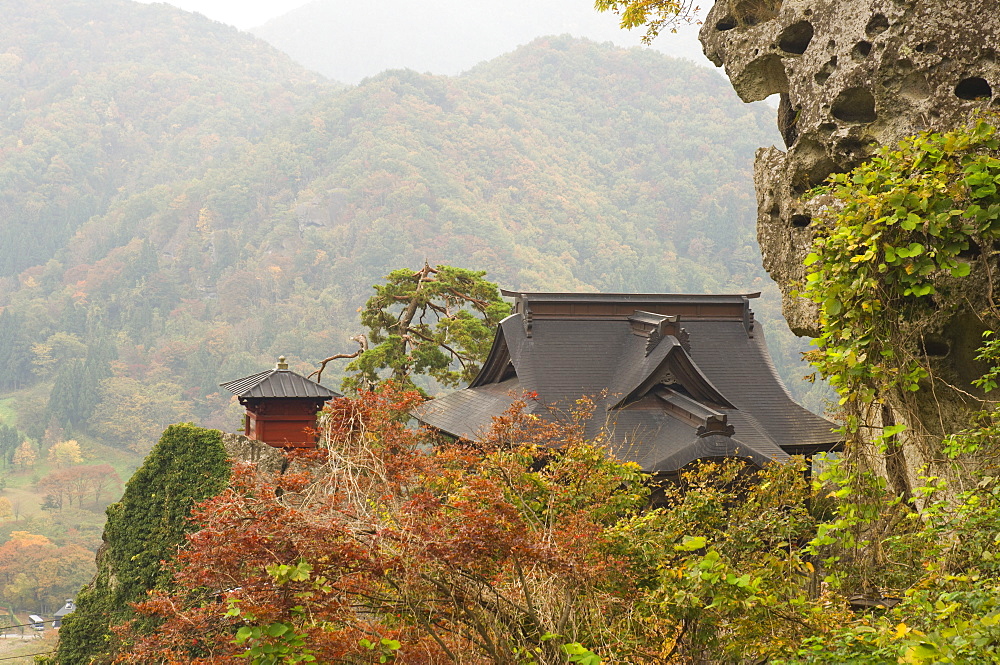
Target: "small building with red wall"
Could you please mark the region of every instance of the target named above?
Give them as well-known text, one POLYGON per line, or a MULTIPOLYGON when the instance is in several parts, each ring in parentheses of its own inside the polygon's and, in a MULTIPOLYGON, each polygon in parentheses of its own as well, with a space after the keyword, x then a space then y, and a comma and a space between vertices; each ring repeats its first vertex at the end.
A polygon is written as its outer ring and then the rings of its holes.
POLYGON ((246 407, 244 422, 244 433, 248 438, 260 441, 279 448, 316 448, 316 414, 328 400, 341 395, 289 369, 285 357, 281 356, 274 369, 225 383, 220 385, 236 395, 240 403, 246 407))

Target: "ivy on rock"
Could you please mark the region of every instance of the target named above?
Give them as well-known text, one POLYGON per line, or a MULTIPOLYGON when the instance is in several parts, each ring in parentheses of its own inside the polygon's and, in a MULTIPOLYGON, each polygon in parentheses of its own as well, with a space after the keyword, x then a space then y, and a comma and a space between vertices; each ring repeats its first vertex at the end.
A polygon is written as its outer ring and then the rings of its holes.
POLYGON ((851 172, 832 176, 831 183, 812 192, 828 199, 826 223, 805 262, 809 269, 802 294, 819 305, 821 332, 813 358, 814 364, 841 394, 841 404, 852 402, 870 403, 891 388, 914 392, 928 372, 917 352, 930 323, 960 302, 958 280, 968 276, 979 247, 989 247, 1000 235, 1000 157, 1000 144, 992 118, 980 117, 974 124, 944 133, 925 133, 902 140, 896 148, 884 148, 870 161, 851 172))
MULTIPOLYGON (((229 482, 230 468, 220 432, 184 423, 169 426, 145 461, 128 482, 121 500, 109 506, 103 546, 98 555, 98 572, 93 582, 78 595, 76 612, 67 616, 61 632, 55 661, 61 663, 111 662, 118 647, 110 627, 127 621, 135 616, 130 604, 144 599, 150 590, 170 587, 173 571, 161 562, 172 560, 190 527, 189 516, 194 505, 218 494, 229 482)), ((140 632, 151 629, 153 625, 147 618, 144 625, 134 628, 140 632)))

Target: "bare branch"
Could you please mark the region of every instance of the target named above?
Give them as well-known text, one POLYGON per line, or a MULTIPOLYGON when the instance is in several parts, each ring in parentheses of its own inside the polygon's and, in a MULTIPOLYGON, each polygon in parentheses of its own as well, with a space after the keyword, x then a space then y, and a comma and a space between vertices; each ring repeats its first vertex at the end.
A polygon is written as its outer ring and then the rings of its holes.
POLYGON ((336 354, 325 359, 320 362, 320 367, 316 370, 308 375, 307 378, 311 379, 315 376, 316 382, 320 382, 322 374, 328 363, 338 359, 354 358, 359 356, 363 353, 368 350, 368 345, 367 336, 360 334, 350 338, 354 341, 358 342, 360 347, 358 350, 350 354, 336 354))
POLYGON ((415 335, 426 341, 440 346, 449 352, 455 358, 459 361, 463 368, 466 368, 466 363, 460 354, 443 342, 432 338, 422 333, 416 329, 411 329, 410 332, 415 335))
POLYGON ((486 309, 489 305, 489 302, 484 300, 478 299, 468 295, 460 292, 453 288, 447 289, 457 297, 468 302, 474 303, 482 309, 486 309))

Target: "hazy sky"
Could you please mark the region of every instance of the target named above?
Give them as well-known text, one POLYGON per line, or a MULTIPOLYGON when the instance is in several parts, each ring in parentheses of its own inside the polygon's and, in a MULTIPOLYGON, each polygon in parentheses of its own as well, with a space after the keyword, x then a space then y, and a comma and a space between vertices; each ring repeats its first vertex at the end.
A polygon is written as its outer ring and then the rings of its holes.
MULTIPOLYGON (((307 3, 307 0, 174 0, 167 3, 186 10, 200 13, 212 19, 232 25, 245 30, 259 25, 272 18, 279 16, 307 3)), ((152 2, 152 0, 138 0, 142 2, 152 2)))
MULTIPOLYGON (((170 4, 186 10, 200 13, 210 18, 245 30, 259 26, 271 19, 280 16, 306 4, 310 0, 170 0, 170 4)), ((711 63, 702 55, 700 45, 697 40, 697 26, 685 26, 676 34, 664 33, 656 41, 654 48, 670 55, 684 57, 710 67, 711 63)), ((623 46, 639 45, 642 31, 621 31, 621 37, 613 40, 623 46)), ((601 16, 611 25, 615 25, 618 17, 609 14, 601 16)), ((498 0, 466 0, 469 4, 484 3, 494 3, 498 0)), ((579 0, 581 7, 592 7, 593 0, 579 0)), ((433 11, 434 2, 425 4, 429 11, 433 11)), ((538 36, 547 33, 541 29, 538 36)), ((151 2, 154 0, 138 0, 142 2, 151 2)), ((526 15, 525 20, 530 21, 531 17, 526 15)), ((343 0, 348 3, 358 0, 343 0)), ((378 0, 361 0, 371 2, 378 0)))

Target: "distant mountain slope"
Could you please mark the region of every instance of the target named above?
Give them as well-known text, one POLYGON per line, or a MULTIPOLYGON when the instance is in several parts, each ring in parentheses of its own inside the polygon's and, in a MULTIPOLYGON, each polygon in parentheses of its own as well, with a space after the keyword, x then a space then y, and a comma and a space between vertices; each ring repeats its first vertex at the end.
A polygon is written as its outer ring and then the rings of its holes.
MULTIPOLYGON (((7 2, 4 96, 8 116, 0 124, 4 194, 0 221, 0 395, 14 394, 19 428, 35 437, 53 424, 142 451, 167 423, 190 419, 209 426, 233 427, 236 409, 217 384, 265 368, 279 355, 288 355, 298 369, 344 347, 358 327, 357 309, 386 271, 428 260, 484 270, 505 286, 532 290, 683 291, 775 291, 758 265, 750 168, 753 150, 776 137, 767 110, 742 104, 716 73, 642 49, 625 50, 569 38, 544 38, 454 79, 392 70, 346 90, 319 82, 262 43, 215 23, 162 6, 110 0, 51 0, 28 6, 7 2)), ((786 374, 794 372, 794 344, 771 324, 770 341, 786 374)), ((774 297, 755 307, 760 317, 780 324, 774 297)))
MULTIPOLYGON (((417 3, 410 0, 383 0, 379 2, 352 2, 348 0, 314 0, 250 31, 290 55, 305 66, 338 81, 354 83, 387 69, 404 68, 437 74, 455 75, 544 35, 568 34, 601 42, 610 41, 622 46, 639 45, 641 33, 620 30, 615 14, 599 14, 587 0, 475 0, 429 0, 417 3)), ((665 35, 657 46, 672 54, 709 64, 702 54, 693 29, 687 29, 678 34, 665 35)))
POLYGON ((259 138, 275 120, 293 111, 315 88, 316 78, 279 52, 235 29, 162 5, 141 5, 123 0, 0 0, 0 124, 0 278, 49 259, 91 215, 101 214, 122 191, 135 191, 198 172, 241 143, 259 138))
POLYGON ((754 142, 770 138, 767 115, 740 103, 715 73, 647 51, 628 51, 567 38, 545 38, 456 79, 423 76, 407 71, 391 71, 317 107, 324 134, 337 149, 316 155, 316 166, 333 170, 311 189, 314 202, 300 196, 299 204, 335 206, 336 219, 329 228, 317 226, 315 239, 352 272, 369 269, 375 279, 402 256, 446 261, 458 256, 489 270, 492 277, 527 288, 590 288, 628 290, 670 284, 673 289, 719 289, 733 273, 756 276, 751 191, 746 180, 754 142), (724 257, 729 267, 726 278, 699 266, 724 257), (745 256, 732 258, 736 247, 749 249, 745 256))
POLYGON ((628 51, 567 38, 541 40, 455 80, 403 70, 387 72, 353 89, 318 96, 315 104, 193 181, 141 192, 88 223, 67 247, 78 262, 96 263, 123 232, 150 238, 171 261, 188 261, 192 233, 211 236, 212 251, 201 268, 222 276, 237 265, 253 271, 322 252, 330 270, 311 271, 308 287, 335 286, 341 295, 361 299, 374 279, 402 263, 457 260, 489 270, 493 278, 527 288, 631 290, 669 284, 673 290, 718 290, 734 277, 757 279, 748 173, 750 153, 771 132, 766 114, 740 103, 715 73, 647 51, 628 51), (721 260, 728 266, 724 273, 705 266, 721 260))

